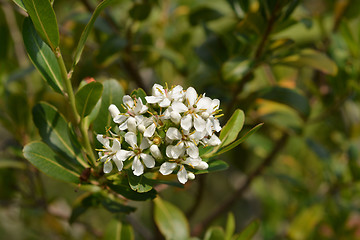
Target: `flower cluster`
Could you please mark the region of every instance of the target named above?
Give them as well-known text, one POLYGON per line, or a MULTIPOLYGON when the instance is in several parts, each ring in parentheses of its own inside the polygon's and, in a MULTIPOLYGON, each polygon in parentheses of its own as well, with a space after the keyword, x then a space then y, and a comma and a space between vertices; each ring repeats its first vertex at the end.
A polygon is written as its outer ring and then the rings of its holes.
POLYGON ((152 89, 152 96, 145 96, 146 104, 142 99, 125 95, 123 99, 122 112, 113 104, 109 106, 110 113, 119 130, 117 134, 111 132, 111 136, 97 135, 98 141, 102 143, 104 149, 99 149, 99 160, 104 163, 103 169, 105 173, 111 172, 113 168, 112 160, 120 172, 123 168, 125 161, 132 161, 132 170, 134 175, 139 176, 144 173, 145 167, 150 169, 160 165, 159 172, 165 176, 177 171, 178 180, 184 185, 189 179, 195 179, 194 169, 203 170, 208 168, 208 164, 199 157, 199 146, 218 146, 221 142, 215 133, 221 130, 219 121, 220 101, 203 95, 198 95, 195 89, 190 86, 186 91, 180 86, 175 86, 169 89, 156 83, 152 89))

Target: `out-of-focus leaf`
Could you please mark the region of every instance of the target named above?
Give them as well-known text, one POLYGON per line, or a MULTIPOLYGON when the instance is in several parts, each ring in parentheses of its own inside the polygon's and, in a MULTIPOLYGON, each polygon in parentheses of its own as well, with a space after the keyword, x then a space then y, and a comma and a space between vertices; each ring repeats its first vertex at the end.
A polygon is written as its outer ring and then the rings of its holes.
MULTIPOLYGON (((358 149, 355 145, 351 145, 348 150, 347 153, 349 164, 349 169, 354 180, 358 181, 359 179, 360 181, 360 168, 359 157, 359 153, 358 149)), ((1 164, 1 160, 0 162, 1 164)))
POLYGON ((312 49, 303 49, 302 51, 297 54, 291 55, 281 59, 276 60, 274 63, 279 64, 295 67, 297 68, 306 67, 312 68, 320 71, 326 74, 328 74, 334 76, 337 74, 338 70, 337 66, 334 61, 333 61, 327 56, 323 53, 316 51, 312 49))
POLYGON ((25 18, 23 25, 23 38, 26 49, 29 57, 33 64, 38 70, 42 76, 55 91, 62 94, 63 89, 61 77, 61 72, 55 56, 49 46, 44 43, 36 31, 30 19, 31 18, 25 18))
POLYGON ((131 189, 137 192, 141 193, 148 192, 152 190, 152 185, 144 175, 136 176, 134 175, 131 169, 130 168, 127 172, 129 182, 131 189))
POLYGON ((105 209, 112 213, 129 213, 135 211, 135 208, 130 206, 127 206, 117 201, 110 199, 105 196, 101 196, 100 199, 101 204, 102 204, 105 209))
POLYGON ((158 227, 160 231, 165 237, 168 240, 183 240, 188 239, 189 235, 189 225, 187 220, 185 216, 182 211, 175 206, 170 203, 165 201, 158 197, 154 201, 155 206, 154 209, 154 216, 155 222, 158 227))
POLYGON ((218 36, 213 35, 209 37, 208 37, 206 41, 200 46, 194 49, 199 58, 207 65, 215 70, 220 69, 223 63, 227 60, 228 56, 227 49, 226 45, 224 43, 218 36))
POLYGON ((219 137, 222 143, 220 144, 219 148, 225 147, 226 146, 233 142, 237 137, 243 126, 245 120, 245 116, 243 111, 239 109, 236 109, 231 117, 226 124, 222 129, 219 137))
POLYGON ((252 61, 247 59, 241 58, 234 58, 224 63, 222 67, 222 76, 225 81, 230 82, 237 82, 241 81, 244 76, 251 70, 253 63, 252 61))
POLYGON ((309 116, 310 112, 310 107, 308 99, 304 96, 292 89, 275 86, 276 87, 270 87, 265 89, 260 92, 259 97, 265 99, 273 101, 284 104, 294 109, 298 112, 299 112, 302 117, 306 119, 309 116))
POLYGON ((198 24, 202 24, 202 23, 217 19, 223 16, 220 12, 214 9, 204 6, 197 8, 192 10, 189 15, 189 20, 190 24, 194 26, 198 24))
POLYGON ((131 96, 134 98, 141 98, 143 104, 146 104, 147 102, 145 98, 147 95, 146 93, 143 89, 139 88, 137 89, 132 91, 131 96))
POLYGON ((103 90, 103 87, 101 83, 97 82, 90 82, 78 90, 75 96, 76 104, 76 108, 81 118, 81 119, 90 114, 100 98, 103 90))
POLYGON ((290 225, 288 231, 288 235, 291 239, 298 240, 309 239, 310 236, 317 224, 320 222, 324 215, 324 206, 320 205, 314 205, 312 206, 307 208, 300 212, 295 218, 290 225))
POLYGON ((251 240, 258 230, 260 225, 260 221, 259 220, 255 220, 248 224, 242 232, 233 237, 233 240, 251 240))
POLYGON ((87 192, 83 194, 75 200, 71 215, 69 220, 70 224, 76 221, 78 217, 82 215, 84 213, 90 208, 93 207, 98 206, 99 202, 99 200, 97 196, 95 194, 87 192))
POLYGON ((234 233, 236 227, 234 214, 233 213, 229 213, 228 216, 226 225, 225 234, 224 240, 231 240, 232 237, 234 233))
POLYGON ((36 167, 41 171, 50 176, 62 181, 79 184, 80 180, 80 175, 67 166, 68 164, 61 158, 48 146, 42 142, 36 141, 28 144, 24 147, 23 151, 24 157, 32 163, 36 167))
POLYGON ((141 192, 143 193, 137 192, 135 191, 130 188, 129 189, 129 184, 119 183, 117 182, 113 184, 108 184, 111 190, 115 191, 115 192, 120 194, 126 198, 131 200, 138 201, 145 201, 150 199, 154 199, 156 197, 157 193, 154 189, 149 190, 151 191, 145 192, 141 192))
POLYGON ((123 222, 118 219, 112 219, 108 224, 105 230, 104 236, 103 236, 102 240, 135 240, 134 231, 131 225, 123 222))
POLYGON ((142 21, 144 20, 150 15, 152 6, 151 5, 151 4, 147 2, 143 2, 141 3, 134 3, 134 4, 130 10, 129 9, 129 14, 131 18, 135 20, 142 21))
POLYGON ((0 169, 3 168, 13 168, 18 169, 25 170, 27 166, 26 165, 25 163, 17 160, 11 159, 0 159, 0 169))
POLYGON ((34 25, 36 30, 39 34, 45 43, 47 43, 54 52, 59 45, 59 34, 57 22, 56 18, 55 13, 49 0, 22 0, 23 3, 34 25))
POLYGON ((288 19, 296 8, 300 2, 300 0, 290 0, 290 3, 289 3, 283 16, 283 21, 288 19))
POLYGON ((259 128, 262 127, 263 123, 261 123, 252 128, 252 129, 239 139, 234 142, 228 146, 222 149, 220 149, 220 151, 215 154, 218 155, 219 155, 228 151, 229 151, 237 146, 243 142, 253 134, 258 131, 259 128))
POLYGON ((228 168, 228 164, 225 162, 221 160, 210 160, 208 163, 209 166, 208 169, 202 170, 195 170, 194 173, 197 174, 201 174, 213 172, 222 171, 227 169, 228 168))
POLYGON ((27 129, 28 123, 30 118, 29 105, 26 95, 18 93, 10 93, 6 94, 5 99, 7 114, 11 117, 13 126, 12 127, 27 129))
POLYGON ((321 144, 313 139, 307 138, 306 141, 307 145, 320 159, 325 160, 329 160, 331 155, 330 154, 328 150, 321 144))
POLYGON ((71 136, 70 130, 67 123, 64 118, 59 112, 59 111, 52 106, 48 104, 43 102, 36 105, 33 109, 33 119, 35 124, 38 129, 43 141, 49 145, 53 149, 63 155, 68 160, 68 164, 71 164, 76 169, 80 172, 82 168, 81 165, 88 168, 88 165, 82 157, 80 144, 73 138, 71 136))
POLYGON ((105 131, 105 127, 115 127, 115 125, 109 112, 108 109, 111 104, 113 104, 119 107, 122 103, 122 98, 124 94, 124 91, 121 85, 116 80, 112 79, 108 80, 103 83, 103 87, 104 87, 101 100, 99 112, 96 119, 94 121, 94 131, 97 133, 101 133, 105 131))
POLYGON ((225 239, 225 235, 224 231, 221 227, 215 226, 214 227, 210 227, 206 232, 204 238, 204 240, 223 240, 225 239))
POLYGON ((98 55, 96 57, 96 61, 102 65, 103 66, 107 66, 117 60, 120 55, 122 51, 126 46, 127 42, 124 38, 120 38, 118 35, 114 35, 109 37, 100 47, 98 55))
POLYGON ((346 21, 341 21, 340 29, 341 33, 341 35, 344 39, 345 40, 347 45, 351 52, 354 56, 358 56, 359 54, 359 46, 353 35, 349 26, 349 23, 346 21))
POLYGON ((103 9, 109 5, 109 4, 114 2, 116 0, 103 0, 96 8, 90 20, 86 26, 82 33, 76 50, 75 53, 73 65, 73 67, 78 63, 81 57, 82 52, 84 48, 86 41, 94 25, 95 21, 103 9))
POLYGON ((14 3, 26 12, 27 11, 22 1, 23 0, 12 0, 14 3))

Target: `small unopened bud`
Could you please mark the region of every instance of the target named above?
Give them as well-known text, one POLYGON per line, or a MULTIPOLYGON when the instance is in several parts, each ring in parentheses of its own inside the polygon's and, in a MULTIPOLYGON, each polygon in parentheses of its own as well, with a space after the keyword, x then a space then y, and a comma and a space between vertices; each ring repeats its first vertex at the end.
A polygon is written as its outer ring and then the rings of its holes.
POLYGON ((157 145, 153 145, 150 147, 150 151, 153 156, 157 159, 162 159, 162 155, 157 145))
POLYGON ((203 112, 202 111, 201 116, 205 119, 209 118, 210 114, 207 112, 203 112))
POLYGON ((195 166, 196 169, 200 170, 204 170, 208 168, 208 164, 206 162, 202 161, 201 161, 199 165, 195 166))
POLYGON ((112 117, 113 118, 114 118, 120 114, 120 112, 118 108, 113 104, 111 104, 108 109, 112 117))
POLYGON ((188 172, 188 177, 190 180, 194 180, 195 178, 195 177, 194 173, 190 172, 188 172))
POLYGON ((157 136, 153 138, 153 143, 157 145, 160 145, 161 143, 161 138, 157 136))
POLYGON ((177 112, 171 112, 170 117, 171 121, 175 123, 175 124, 179 124, 181 119, 181 115, 177 112))
POLYGON ((129 119, 128 117, 127 124, 128 130, 131 132, 136 133, 137 129, 136 123, 136 119, 132 117, 130 117, 129 119))

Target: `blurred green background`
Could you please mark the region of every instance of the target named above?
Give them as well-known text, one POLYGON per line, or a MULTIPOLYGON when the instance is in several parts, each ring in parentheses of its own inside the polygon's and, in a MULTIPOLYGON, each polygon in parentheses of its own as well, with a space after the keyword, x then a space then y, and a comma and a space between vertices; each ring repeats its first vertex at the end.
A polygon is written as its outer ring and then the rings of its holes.
MULTIPOLYGON (((254 239, 360 239, 360 161, 359 157, 360 131, 359 77, 360 73, 360 0, 355 0, 162 0, 116 1, 100 15, 86 45, 82 58, 73 74, 75 89, 83 79, 93 78, 97 81, 117 79, 127 94, 139 86, 149 93, 154 83, 195 87, 199 93, 205 92, 208 97, 220 99, 224 115, 222 119, 223 125, 237 107, 242 109, 247 117, 243 133, 260 123, 265 123, 259 131, 238 147, 220 157, 230 165, 226 171, 204 175, 186 184, 184 189, 169 187, 158 188, 160 196, 177 206, 187 214, 192 230, 202 236, 209 224, 224 227, 228 210, 235 215, 237 233, 254 219, 259 219, 260 227, 254 239)), ((96 239, 109 237, 113 227, 113 215, 100 207, 89 209, 70 225, 68 220, 82 190, 77 187, 57 181, 41 173, 22 157, 22 147, 31 140, 40 139, 32 121, 31 108, 40 101, 46 101, 56 106, 65 115, 69 114, 64 98, 50 89, 28 59, 22 39, 22 23, 26 13, 10 0, 0 0, 0 9, 0 162, 0 235, 2 239, 96 239)), ((82 31, 99 1, 91 0, 72 1, 54 0, 53 4, 60 31, 62 53, 69 67, 82 31)), ((152 201, 134 203, 138 210, 124 219, 134 227, 136 239, 159 239, 153 219, 152 201)))

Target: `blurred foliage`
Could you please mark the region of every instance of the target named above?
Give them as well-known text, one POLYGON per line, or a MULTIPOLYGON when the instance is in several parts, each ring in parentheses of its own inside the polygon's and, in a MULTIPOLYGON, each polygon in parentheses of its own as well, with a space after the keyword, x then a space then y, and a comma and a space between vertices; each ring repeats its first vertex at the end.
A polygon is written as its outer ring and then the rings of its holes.
MULTIPOLYGON (((119 204, 116 193, 113 199, 103 197, 95 186, 76 184, 71 185, 52 179, 41 173, 23 158, 22 149, 30 141, 44 138, 35 126, 42 124, 41 112, 57 117, 67 125, 64 119, 72 119, 71 112, 63 95, 59 94, 63 86, 50 83, 55 92, 47 84, 49 71, 58 76, 58 69, 38 72, 33 66, 42 61, 30 52, 26 55, 22 34, 32 34, 28 23, 23 23, 27 14, 21 1, 1 0, 0 5, 0 130, 2 137, 0 141, 0 233, 3 239, 114 239, 122 235, 124 239, 160 239, 162 234, 169 239, 180 229, 167 227, 169 215, 164 214, 168 208, 181 220, 178 224, 185 227, 179 236, 188 237, 192 233, 203 239, 360 239, 359 189, 360 171, 359 147, 360 143, 360 101, 359 97, 360 59, 360 1, 356 0, 177 0, 108 1, 104 6, 95 7, 101 2, 93 0, 71 1, 59 0, 51 1, 59 29, 60 45, 66 66, 72 69, 72 83, 79 99, 85 98, 79 86, 82 80, 103 82, 106 95, 99 104, 108 105, 135 88, 140 87, 148 92, 154 82, 171 85, 193 86, 210 97, 221 99, 224 124, 238 107, 245 112, 245 130, 249 130, 261 122, 263 127, 243 143, 220 157, 231 166, 226 171, 200 176, 182 189, 160 185, 156 188, 162 199, 131 204, 138 209, 126 217, 122 212, 130 212, 135 209, 119 204), (94 25, 92 31, 81 34, 89 20, 94 25), (51 103, 61 113, 56 113, 52 108, 40 101, 51 103), (99 15, 96 20, 91 17, 96 8, 99 15), (216 210, 221 210, 212 218, 208 217, 216 210), (84 43, 83 48, 77 48, 79 41, 84 43), (234 213, 226 219, 226 211, 234 213)), ((121 184, 114 190, 123 198, 135 200, 141 198, 137 193, 125 191, 121 184)), ((85 116, 91 112, 101 95, 95 91, 92 106, 79 105, 85 116)), ((44 53, 58 46, 56 33, 43 48, 44 53)), ((57 150, 76 159, 76 152, 45 147, 44 151, 57 150)), ((92 133, 104 132, 95 122, 108 119, 93 119, 92 133)), ((62 132, 68 144, 73 143, 72 132, 62 132)), ((85 177, 84 166, 78 166, 77 174, 85 177)), ((154 193, 150 191, 142 200, 155 198, 154 193)), ((96 82, 85 86, 96 88, 96 82)), ((49 141, 59 140, 51 135, 49 141)))

